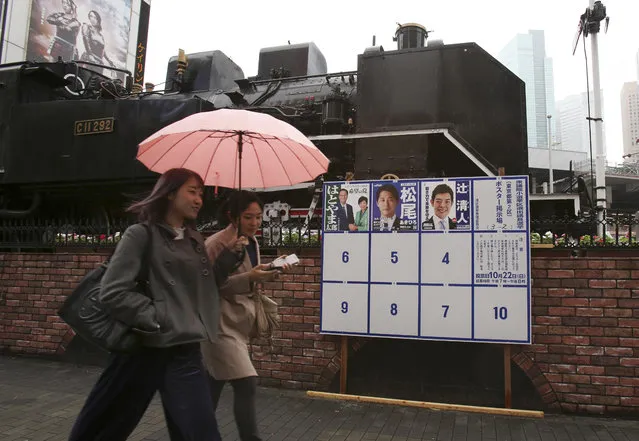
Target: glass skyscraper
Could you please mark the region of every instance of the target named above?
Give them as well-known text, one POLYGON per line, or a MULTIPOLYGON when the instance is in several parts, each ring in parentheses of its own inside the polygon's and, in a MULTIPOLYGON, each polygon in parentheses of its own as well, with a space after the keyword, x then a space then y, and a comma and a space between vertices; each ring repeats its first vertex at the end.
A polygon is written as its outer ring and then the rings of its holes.
POLYGON ((548 122, 547 115, 552 115, 551 124, 551 132, 554 143, 557 138, 557 117, 554 106, 554 81, 552 60, 545 55, 545 39, 543 30, 531 30, 526 34, 518 34, 499 52, 497 59, 525 82, 526 92, 526 101, 528 144, 529 148, 548 148, 548 122))

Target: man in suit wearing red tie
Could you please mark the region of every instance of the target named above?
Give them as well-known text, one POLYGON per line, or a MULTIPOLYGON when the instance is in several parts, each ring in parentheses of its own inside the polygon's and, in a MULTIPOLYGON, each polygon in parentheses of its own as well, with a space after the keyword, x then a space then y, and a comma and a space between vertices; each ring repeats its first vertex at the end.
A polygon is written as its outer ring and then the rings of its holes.
POLYGON ((337 211, 337 229, 340 231, 349 231, 352 224, 354 227, 354 218, 353 209, 351 205, 347 204, 348 194, 348 190, 341 188, 338 197, 339 201, 339 205, 337 211))
POLYGON ((449 217, 450 212, 453 205, 454 197, 453 190, 447 184, 441 184, 436 186, 432 193, 432 196, 430 202, 434 210, 434 215, 429 218, 424 224, 423 229, 446 230, 456 229, 456 220, 449 217))

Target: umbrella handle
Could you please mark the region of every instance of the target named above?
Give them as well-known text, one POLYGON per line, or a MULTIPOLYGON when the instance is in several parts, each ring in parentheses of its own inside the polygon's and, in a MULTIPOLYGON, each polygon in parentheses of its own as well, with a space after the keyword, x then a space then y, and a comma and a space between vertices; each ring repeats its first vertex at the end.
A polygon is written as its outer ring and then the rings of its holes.
POLYGON ((243 142, 243 132, 239 130, 238 135, 238 180, 238 214, 237 223, 238 237, 242 236, 241 235, 241 215, 240 211, 241 205, 241 190, 242 168, 242 164, 243 142))

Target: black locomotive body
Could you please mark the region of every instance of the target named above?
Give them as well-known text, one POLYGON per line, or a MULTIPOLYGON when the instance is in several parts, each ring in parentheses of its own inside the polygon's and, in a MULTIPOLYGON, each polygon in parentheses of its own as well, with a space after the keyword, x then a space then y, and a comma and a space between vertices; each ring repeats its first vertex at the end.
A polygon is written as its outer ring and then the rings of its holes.
MULTIPOLYGON (((246 78, 241 68, 219 50, 189 55, 185 66, 183 57, 169 59, 164 91, 140 91, 131 86, 129 77, 122 83, 103 76, 94 67, 68 63, 19 63, 0 67, 0 217, 88 215, 106 211, 115 216, 130 196, 149 188, 156 176, 135 160, 138 143, 160 128, 193 113, 224 108, 239 108, 268 113, 292 124, 316 142, 332 163, 324 179, 378 179, 387 173, 400 178, 497 174, 501 166, 507 174, 528 174, 528 160, 526 136, 525 91, 523 82, 475 43, 447 45, 435 42, 427 45, 425 28, 411 24, 397 29, 398 49, 390 52, 374 46, 359 54, 357 71, 328 73, 325 58, 313 43, 261 49, 257 76, 246 78)), ((308 189, 265 193, 265 200, 283 200, 296 207, 308 206, 311 198, 308 189)))

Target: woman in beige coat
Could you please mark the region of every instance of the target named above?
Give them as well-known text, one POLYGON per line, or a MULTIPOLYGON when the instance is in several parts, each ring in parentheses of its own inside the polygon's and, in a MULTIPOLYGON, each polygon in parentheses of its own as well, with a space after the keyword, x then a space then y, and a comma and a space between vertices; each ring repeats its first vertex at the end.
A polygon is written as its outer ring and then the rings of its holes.
MULTIPOLYGON (((261 225, 262 219, 263 205, 255 193, 244 191, 240 192, 234 191, 220 208, 219 222, 228 227, 205 240, 205 244, 210 260, 214 261, 225 248, 233 246, 237 240, 238 231, 237 224, 239 219, 241 237, 245 237, 245 254, 242 262, 239 266, 219 288, 221 317, 217 339, 212 342, 206 342, 201 345, 205 365, 210 375, 211 393, 216 408, 224 385, 228 380, 234 389, 234 413, 241 441, 260 441, 257 428, 255 405, 255 399, 257 384, 257 374, 250 357, 248 347, 251 338, 256 335, 256 308, 257 292, 256 283, 273 280, 279 271, 273 271, 270 265, 261 265, 259 248, 255 235, 261 225)), ((288 265, 283 271, 288 270, 288 265)))

